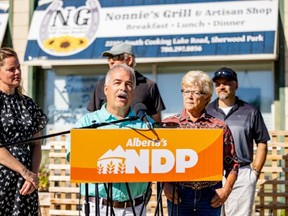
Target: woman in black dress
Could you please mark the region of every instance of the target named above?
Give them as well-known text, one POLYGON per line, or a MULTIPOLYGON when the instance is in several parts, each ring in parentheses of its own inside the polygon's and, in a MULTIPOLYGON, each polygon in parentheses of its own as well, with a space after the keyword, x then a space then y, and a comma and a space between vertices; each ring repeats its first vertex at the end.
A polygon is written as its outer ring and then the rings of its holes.
MULTIPOLYGON (((0 215, 10 216, 15 215, 20 216, 38 216, 38 193, 37 189, 39 184, 38 175, 38 171, 41 159, 41 140, 0 148, 0 215)), ((48 121, 46 116, 34 101, 30 98, 22 94, 21 77, 21 72, 19 60, 15 51, 10 48, 1 48, 0 51, 0 144, 19 142, 27 140, 39 136, 39 131, 45 127, 48 121)))

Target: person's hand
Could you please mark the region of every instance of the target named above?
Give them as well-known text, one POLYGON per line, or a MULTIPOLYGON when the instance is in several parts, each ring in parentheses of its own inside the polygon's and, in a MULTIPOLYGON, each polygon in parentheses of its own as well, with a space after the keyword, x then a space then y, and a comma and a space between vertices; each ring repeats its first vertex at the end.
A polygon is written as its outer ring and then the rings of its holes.
POLYGON ((39 184, 39 180, 38 175, 32 172, 26 168, 24 168, 20 174, 21 174, 23 178, 32 184, 35 189, 38 189, 39 184))
MULTIPOLYGON (((173 184, 167 182, 165 183, 164 184, 164 193, 168 200, 172 202, 173 194, 173 184)), ((177 204, 178 204, 178 193, 176 189, 175 191, 174 198, 174 202, 172 203, 177 204)), ((179 203, 181 203, 181 199, 179 197, 179 203)))
POLYGON ((36 190, 36 189, 31 182, 30 182, 26 180, 23 185, 19 192, 20 192, 21 195, 25 195, 30 194, 35 190, 36 190))
POLYGON ((256 176, 257 177, 257 181, 258 180, 261 173, 261 172, 256 170, 256 168, 252 168, 252 170, 256 176))
POLYGON ((223 205, 225 201, 226 201, 228 197, 231 192, 232 191, 224 188, 219 188, 214 191, 216 192, 214 196, 211 200, 211 206, 215 208, 217 208, 223 205))

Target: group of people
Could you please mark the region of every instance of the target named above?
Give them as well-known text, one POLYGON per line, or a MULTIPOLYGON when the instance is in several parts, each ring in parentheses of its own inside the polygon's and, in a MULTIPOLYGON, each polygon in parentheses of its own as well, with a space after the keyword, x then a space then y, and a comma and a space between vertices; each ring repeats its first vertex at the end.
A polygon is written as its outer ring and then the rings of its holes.
MULTIPOLYGON (((238 84, 237 74, 233 69, 224 67, 216 71, 212 79, 204 71, 190 71, 183 76, 180 87, 183 99, 183 108, 181 113, 162 120, 161 113, 165 107, 156 83, 134 70, 136 64, 135 55, 132 45, 121 43, 114 46, 101 54, 108 59, 109 69, 105 77, 97 83, 87 107, 90 112, 79 119, 76 124, 77 128, 91 125, 91 122, 107 122, 124 119, 136 115, 133 109, 134 105, 142 102, 147 108, 148 122, 161 122, 163 127, 172 123, 175 128, 198 128, 205 129, 218 128, 223 129, 223 181, 164 182, 163 190, 167 198, 168 214, 183 216, 193 215, 202 216, 217 216, 222 214, 228 216, 251 216, 254 199, 256 183, 266 158, 269 135, 260 111, 253 106, 240 99, 236 95, 238 84), (217 98, 210 104, 211 97, 214 91, 214 84, 217 98), (254 141, 258 147, 253 160, 253 153, 254 141)), ((0 212, 8 215, 31 215, 37 215, 38 207, 37 188, 39 183, 37 177, 41 156, 40 140, 0 149, 0 212)), ((23 95, 21 91, 21 71, 18 57, 12 49, 2 48, 0 52, 0 96, 1 116, 0 127, 2 132, 0 136, 0 143, 8 143, 39 136, 39 131, 44 128, 48 120, 42 110, 28 97, 23 95)), ((89 206, 89 215, 95 215, 96 208, 103 215, 110 215, 111 209, 106 206, 113 206, 113 215, 146 215, 145 200, 145 193, 149 182, 127 184, 123 183, 112 183, 112 203, 108 198, 104 184, 98 184, 99 200, 95 201, 95 184, 88 184, 88 195, 81 184, 81 193, 89 206), (129 200, 131 194, 133 201, 129 200), (100 206, 94 206, 97 202, 100 206)), ((121 128, 130 127, 142 129, 147 127, 146 121, 137 120, 133 121, 124 121, 119 124, 106 126, 102 128, 121 128)), ((70 150, 68 145, 67 150, 67 158, 69 162, 70 150)), ((88 215, 83 206, 82 215, 88 215)))

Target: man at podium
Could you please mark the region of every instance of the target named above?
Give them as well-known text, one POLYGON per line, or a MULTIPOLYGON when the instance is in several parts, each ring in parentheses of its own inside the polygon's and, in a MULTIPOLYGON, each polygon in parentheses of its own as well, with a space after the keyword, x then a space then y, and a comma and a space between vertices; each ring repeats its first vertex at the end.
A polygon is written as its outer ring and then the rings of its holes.
MULTIPOLYGON (((107 103, 104 104, 101 109, 87 114, 78 120, 76 124, 76 128, 83 128, 98 123, 107 123, 128 118, 136 115, 130 106, 132 101, 136 82, 135 74, 133 69, 125 64, 119 64, 111 68, 107 73, 105 81, 104 92, 107 98, 107 103)), ((113 206, 114 215, 138 216, 142 215, 146 215, 146 212, 144 199, 148 184, 146 181, 142 183, 128 183, 128 189, 126 183, 112 183, 112 197, 107 195, 106 191, 107 189, 107 184, 103 184, 99 183, 98 186, 99 197, 95 197, 95 184, 88 184, 89 214, 85 211, 85 207, 87 208, 87 203, 84 204, 82 211, 82 215, 94 215, 96 210, 101 215, 110 215, 111 211, 110 207, 113 206), (94 205, 99 202, 99 209, 94 205), (130 192, 132 200, 128 197, 130 192)), ((120 128, 126 129, 129 128, 148 128, 147 123, 140 120, 134 120, 130 121, 121 121, 121 123, 113 124, 109 124, 98 128, 97 130, 103 129, 120 128)), ((85 185, 81 183, 81 195, 86 196, 85 185)), ((70 157, 70 146, 67 149, 67 161, 70 157)), ((150 123, 154 121, 149 116, 147 118, 150 123)), ((95 141, 99 138, 95 137, 95 141)))

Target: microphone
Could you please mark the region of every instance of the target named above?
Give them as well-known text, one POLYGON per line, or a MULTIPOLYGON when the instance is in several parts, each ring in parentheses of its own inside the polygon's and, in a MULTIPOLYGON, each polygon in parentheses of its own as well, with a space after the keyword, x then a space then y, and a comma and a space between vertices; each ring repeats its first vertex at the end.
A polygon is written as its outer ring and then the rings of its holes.
POLYGON ((146 114, 147 108, 143 103, 136 103, 133 107, 134 111, 139 119, 144 122, 145 122, 146 126, 151 130, 153 129, 151 125, 151 124, 147 118, 147 112, 146 114))

